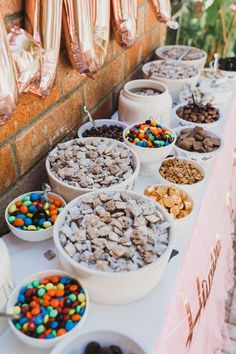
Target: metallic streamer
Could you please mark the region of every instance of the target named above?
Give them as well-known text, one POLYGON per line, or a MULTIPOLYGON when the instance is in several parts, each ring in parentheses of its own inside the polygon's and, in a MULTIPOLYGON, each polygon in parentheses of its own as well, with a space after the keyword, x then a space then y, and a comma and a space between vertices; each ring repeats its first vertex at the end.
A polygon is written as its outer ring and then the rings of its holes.
POLYGON ((159 21, 163 23, 166 23, 169 28, 173 29, 177 29, 178 27, 178 22, 171 18, 171 5, 170 0, 151 0, 152 2, 155 13, 159 21))

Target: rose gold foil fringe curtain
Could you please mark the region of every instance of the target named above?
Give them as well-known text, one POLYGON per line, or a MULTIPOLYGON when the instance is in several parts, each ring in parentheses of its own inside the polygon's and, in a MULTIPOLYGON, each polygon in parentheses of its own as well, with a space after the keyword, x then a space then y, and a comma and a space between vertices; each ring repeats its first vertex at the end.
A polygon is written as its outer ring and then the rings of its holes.
POLYGON ((158 20, 161 22, 166 23, 169 28, 173 29, 177 29, 178 27, 178 22, 177 22, 171 18, 171 5, 170 0, 151 0, 152 2, 153 7, 158 20))

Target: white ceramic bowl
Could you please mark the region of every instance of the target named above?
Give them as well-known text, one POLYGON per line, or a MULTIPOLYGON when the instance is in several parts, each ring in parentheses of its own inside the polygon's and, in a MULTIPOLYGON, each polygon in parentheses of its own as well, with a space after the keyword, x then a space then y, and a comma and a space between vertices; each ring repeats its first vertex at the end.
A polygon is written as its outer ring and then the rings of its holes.
POLYGON ((218 120, 214 122, 210 123, 200 123, 188 121, 182 118, 181 119, 177 113, 177 110, 181 107, 187 106, 185 102, 184 104, 180 104, 173 108, 173 114, 179 126, 190 126, 194 127, 196 126, 201 127, 208 130, 213 130, 217 128, 221 122, 222 118, 222 114, 220 109, 220 115, 218 120))
POLYGON ((172 105, 172 98, 166 85, 160 82, 153 80, 142 79, 140 80, 135 80, 127 82, 124 86, 120 93, 119 98, 119 106, 118 111, 120 120, 129 124, 137 122, 142 122, 147 119, 157 120, 161 124, 166 125, 170 124, 172 105), (148 88, 157 90, 162 92, 160 94, 147 96, 139 95, 134 91, 138 90, 143 89, 148 88))
POLYGON ((129 142, 125 136, 127 131, 129 130, 135 125, 141 123, 134 123, 126 128, 124 132, 124 136, 125 142, 130 148, 134 150, 139 157, 141 162, 140 175, 147 176, 151 176, 156 174, 157 164, 169 155, 174 148, 174 145, 176 140, 176 136, 174 130, 170 129, 170 128, 163 125, 161 125, 162 127, 163 128, 169 131, 174 134, 174 139, 172 143, 166 146, 155 148, 141 147, 133 144, 129 142))
MULTIPOLYGON (((44 192, 42 191, 32 191, 34 192, 29 192, 22 195, 16 198, 11 202, 10 202, 5 211, 5 219, 8 226, 11 232, 17 237, 25 241, 34 242, 38 242, 46 240, 52 237, 53 233, 53 229, 54 225, 47 229, 44 229, 36 231, 32 231, 22 230, 18 229, 9 222, 8 219, 9 214, 8 211, 9 207, 16 202, 22 199, 23 197, 32 193, 42 194, 44 192)), ((66 203, 62 197, 52 192, 49 192, 48 195, 53 198, 58 199, 61 201, 63 206, 67 205, 66 204, 66 203)))
POLYGON ((104 329, 104 330, 99 329, 95 331, 87 332, 77 336, 73 336, 73 338, 68 338, 62 341, 52 350, 50 354, 84 354, 85 349, 89 342, 94 341, 98 342, 103 348, 103 346, 107 347, 111 345, 115 345, 119 346, 124 354, 131 354, 129 353, 138 354, 148 354, 144 347, 139 344, 130 337, 124 334, 114 331, 104 329))
MULTIPOLYGON (((175 189, 183 192, 187 194, 189 200, 191 201, 192 205, 192 209, 190 213, 186 216, 182 218, 178 219, 176 219, 169 213, 168 213, 167 209, 164 208, 168 214, 169 214, 173 221, 174 229, 177 230, 178 230, 184 226, 186 226, 187 223, 190 217, 192 217, 194 209, 194 200, 192 196, 185 190, 178 185, 162 183, 161 184, 157 184, 151 185, 145 188, 152 187, 165 186, 169 187, 173 186, 175 189)), ((157 202, 159 205, 158 201, 157 202)), ((148 198, 150 198, 149 196, 148 198)), ((160 205, 161 207, 161 204, 160 205)))
MULTIPOLYGON (((50 184, 54 190, 64 197, 66 201, 70 201, 79 196, 83 194, 95 191, 96 190, 85 188, 81 188, 70 185, 62 181, 58 178, 51 172, 50 165, 48 158, 46 160, 46 168, 50 184)), ((133 189, 140 170, 140 162, 139 157, 136 152, 128 147, 131 152, 133 156, 134 166, 134 171, 131 177, 124 181, 118 184, 110 186, 111 187, 103 188, 99 189, 99 191, 110 189, 114 189, 118 190, 121 189, 125 189, 129 190, 133 189)), ((103 140, 108 140, 112 144, 118 149, 124 143, 110 139, 102 138, 103 140)), ((101 138, 91 137, 89 138, 83 138, 83 140, 96 139, 102 139, 101 138)), ((70 146, 72 144, 73 140, 66 142, 66 146, 70 146)), ((53 153, 57 148, 56 148, 49 153, 53 153)))
POLYGON ((177 160, 185 161, 185 162, 190 164, 196 168, 198 170, 199 170, 203 178, 202 180, 196 183, 192 184, 179 184, 171 182, 163 177, 162 176, 160 173, 160 169, 162 165, 163 161, 159 164, 158 168, 157 177, 158 181, 162 184, 171 185, 173 185, 178 188, 180 187, 181 188, 187 192, 192 194, 197 191, 202 184, 205 183, 206 176, 206 172, 203 166, 196 162, 190 159, 181 157, 172 157, 164 160, 164 161, 169 160, 173 160, 177 158, 179 159, 177 160))
MULTIPOLYGON (((228 77, 229 82, 232 82, 230 83, 235 84, 236 82, 236 71, 232 71, 224 70, 220 69, 222 73, 228 77)), ((211 67, 209 68, 214 68, 214 61, 211 61, 209 65, 211 67)))
MULTIPOLYGON (((123 131, 126 127, 128 125, 122 122, 118 121, 117 121, 110 119, 96 119, 95 122, 97 127, 100 127, 104 125, 109 126, 119 126, 123 128, 123 131)), ((83 134, 84 134, 85 131, 91 129, 93 126, 91 122, 86 122, 80 127, 77 133, 78 138, 84 138, 83 134)))
MULTIPOLYGON (((152 75, 151 78, 152 80, 156 80, 166 85, 168 88, 174 102, 178 102, 180 93, 185 87, 186 83, 190 84, 192 88, 193 87, 196 86, 197 83, 200 75, 200 71, 198 71, 197 75, 195 75, 189 78, 181 79, 171 79, 157 76, 157 74, 152 75)), ((142 68, 144 78, 147 78, 149 75, 150 67, 153 63, 158 65, 162 62, 164 61, 160 60, 157 60, 155 61, 149 62, 143 65, 142 68)))
POLYGON ((54 347, 58 342, 65 338, 67 338, 71 335, 74 334, 81 328, 85 321, 87 316, 89 305, 89 300, 87 290, 77 277, 66 272, 61 270, 55 270, 41 271, 30 276, 25 279, 18 284, 13 291, 9 299, 7 306, 7 313, 11 313, 14 306, 17 301, 17 298, 21 288, 25 286, 31 282, 35 279, 42 279, 46 277, 55 275, 59 276, 64 277, 74 278, 78 280, 85 293, 86 297, 86 309, 83 316, 80 321, 72 330, 61 336, 50 339, 41 339, 33 338, 24 334, 15 328, 14 323, 13 325, 12 319, 8 321, 11 329, 18 339, 19 338, 22 342, 28 345, 34 347, 41 348, 41 349, 54 347))
MULTIPOLYGON (((217 102, 215 101, 214 94, 206 91, 201 87, 199 90, 202 92, 203 96, 200 98, 203 103, 205 104, 209 102, 213 104, 214 106, 218 106, 217 102)), ((181 91, 179 96, 179 100, 180 104, 186 104, 193 101, 192 100, 191 95, 188 89, 181 91)))
MULTIPOLYGON (((59 233, 65 218, 69 209, 77 204, 84 196, 80 196, 69 203, 60 214, 56 221, 53 236, 55 245, 58 251, 59 258, 64 268, 69 271, 78 275, 88 289, 91 301, 107 305, 115 305, 129 303, 137 300, 143 297, 153 290, 158 284, 164 272, 167 265, 174 246, 175 235, 173 231, 173 221, 170 215, 156 202, 156 206, 161 212, 166 220, 170 223, 169 234, 169 243, 167 248, 163 255, 156 260, 156 261, 137 270, 117 273, 113 272, 105 272, 97 270, 81 265, 69 256, 63 248, 59 239, 59 233)), ((140 199, 151 201, 148 197, 133 192, 127 191, 128 195, 137 200, 140 199)), ((89 195, 98 194, 94 192, 89 195)))
MULTIPOLYGON (((221 137, 211 131, 205 129, 206 132, 211 136, 213 136, 221 139, 221 146, 217 149, 211 152, 204 153, 200 153, 191 151, 189 151, 179 148, 176 144, 174 148, 175 152, 176 157, 185 157, 202 164, 209 162, 215 155, 217 153, 223 148, 223 142, 221 137)), ((175 128, 174 130, 177 136, 178 137, 180 133, 183 129, 193 129, 193 127, 188 125, 189 126, 175 128)))
POLYGON ((183 48, 184 50, 188 48, 188 47, 191 48, 198 49, 203 55, 201 58, 192 60, 183 60, 183 63, 195 66, 196 67, 199 69, 203 69, 206 63, 207 57, 207 53, 201 49, 194 47, 182 45, 168 45, 170 46, 165 46, 157 48, 155 52, 156 55, 158 59, 165 60, 167 59, 162 55, 163 50, 166 49, 175 47, 176 48, 183 48))

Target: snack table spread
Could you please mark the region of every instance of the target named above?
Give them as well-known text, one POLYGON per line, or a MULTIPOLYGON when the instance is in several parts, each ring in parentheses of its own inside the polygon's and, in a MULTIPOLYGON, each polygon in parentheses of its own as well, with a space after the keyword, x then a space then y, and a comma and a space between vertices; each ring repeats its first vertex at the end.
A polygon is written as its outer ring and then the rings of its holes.
MULTIPOLYGON (((205 181, 200 187, 195 198, 194 210, 189 217, 185 228, 176 230, 176 243, 174 247, 179 253, 170 260, 160 284, 146 297, 133 303, 117 306, 107 306, 91 303, 87 319, 80 333, 97 329, 103 329, 116 330, 128 334, 138 342, 143 343, 147 350, 147 354, 198 353, 212 353, 219 349, 223 341, 220 332, 224 326, 224 298, 226 290, 231 284, 233 263, 230 232, 230 214, 226 206, 226 199, 232 202, 236 209, 236 201, 230 198, 230 184, 232 179, 234 138, 236 131, 235 108, 230 104, 223 113, 223 119, 217 129, 225 143, 224 148, 205 168, 207 173, 205 181), (208 279, 202 293, 196 285, 196 279, 201 289, 203 279, 208 279), (214 338, 211 343, 209 338, 214 338)), ((49 250, 57 253, 52 239, 36 244, 22 241, 9 234, 4 238, 11 256, 16 284, 26 277, 40 270, 61 268, 58 256, 49 261, 43 254, 49 250)), ((46 354, 50 351, 32 348, 21 343, 8 328, 0 337, 1 352, 7 354, 46 354)), ((158 183, 156 177, 139 177, 135 188, 136 192, 143 193, 146 187, 158 183)))

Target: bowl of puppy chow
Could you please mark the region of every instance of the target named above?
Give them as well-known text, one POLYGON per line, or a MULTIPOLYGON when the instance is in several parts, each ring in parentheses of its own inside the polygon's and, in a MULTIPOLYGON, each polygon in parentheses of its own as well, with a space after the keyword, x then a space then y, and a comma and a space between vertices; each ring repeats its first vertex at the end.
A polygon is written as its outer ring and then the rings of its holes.
POLYGON ((120 304, 132 302, 143 297, 156 287, 162 277, 170 257, 174 243, 173 221, 168 213, 155 201, 145 196, 129 191, 106 190, 101 192, 93 192, 79 196, 69 203, 58 217, 53 236, 60 260, 64 268, 80 276, 89 292, 91 300, 103 304, 120 304))

